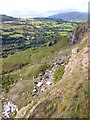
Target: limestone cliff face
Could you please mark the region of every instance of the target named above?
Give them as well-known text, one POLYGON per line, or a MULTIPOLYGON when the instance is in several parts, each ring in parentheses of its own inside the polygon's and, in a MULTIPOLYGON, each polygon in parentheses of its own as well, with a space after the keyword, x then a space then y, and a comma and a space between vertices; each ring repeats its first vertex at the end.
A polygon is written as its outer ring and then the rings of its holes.
POLYGON ((72 44, 74 44, 81 41, 81 40, 87 36, 88 36, 88 22, 86 22, 86 23, 81 25, 78 27, 76 27, 78 28, 74 30, 73 33, 71 33, 68 37, 68 38, 72 44))

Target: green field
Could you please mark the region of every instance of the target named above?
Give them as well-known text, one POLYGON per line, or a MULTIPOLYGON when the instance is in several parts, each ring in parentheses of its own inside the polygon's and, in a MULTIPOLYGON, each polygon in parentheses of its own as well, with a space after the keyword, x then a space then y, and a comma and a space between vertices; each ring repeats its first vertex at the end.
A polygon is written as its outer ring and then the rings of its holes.
POLYGON ((77 23, 65 22, 60 20, 46 19, 47 20, 43 19, 26 19, 28 20, 23 19, 19 19, 15 21, 5 22, 3 22, 2 27, 2 40, 3 44, 2 42, 3 48, 2 57, 6 58, 9 55, 15 54, 17 51, 21 51, 29 48, 36 47, 40 46, 50 41, 52 41, 59 37, 64 36, 66 36, 76 28, 78 24, 77 23))

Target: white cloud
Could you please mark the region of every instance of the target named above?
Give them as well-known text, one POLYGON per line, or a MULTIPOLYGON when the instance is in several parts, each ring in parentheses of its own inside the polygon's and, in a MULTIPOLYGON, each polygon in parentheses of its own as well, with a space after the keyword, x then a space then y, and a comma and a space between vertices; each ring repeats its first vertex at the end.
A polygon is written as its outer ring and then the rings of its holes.
POLYGON ((16 16, 24 16, 22 17, 27 16, 27 17, 30 16, 46 16, 52 13, 48 12, 46 11, 56 11, 65 10, 63 11, 68 10, 72 10, 74 9, 79 11, 83 11, 83 12, 87 11, 88 7, 88 1, 90 0, 0 0, 0 14, 4 14, 16 16), (31 14, 33 15, 30 15, 31 14))

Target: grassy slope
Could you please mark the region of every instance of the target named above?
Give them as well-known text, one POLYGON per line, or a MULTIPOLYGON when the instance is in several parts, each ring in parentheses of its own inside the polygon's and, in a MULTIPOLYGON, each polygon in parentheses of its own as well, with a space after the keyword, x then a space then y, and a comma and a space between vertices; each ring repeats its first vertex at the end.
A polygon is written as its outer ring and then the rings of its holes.
MULTIPOLYGON (((88 114, 88 91, 87 70, 85 66, 85 64, 83 64, 83 60, 81 60, 83 54, 84 57, 82 58, 86 58, 83 53, 85 52, 83 51, 86 46, 87 42, 87 40, 84 40, 83 42, 74 46, 69 49, 71 50, 67 52, 69 53, 74 48, 78 47, 79 44, 80 51, 69 64, 67 68, 72 70, 68 72, 69 74, 64 75, 67 77, 64 77, 62 82, 59 82, 46 91, 47 92, 40 93, 38 97, 34 99, 33 98, 30 94, 31 94, 33 88, 33 84, 32 83, 36 80, 27 80, 27 84, 25 81, 20 81, 15 87, 15 88, 12 88, 9 93, 9 95, 10 97, 13 90, 15 95, 16 94, 18 90, 19 95, 23 95, 22 94, 23 89, 26 94, 25 93, 24 99, 22 99, 22 103, 21 104, 19 98, 24 98, 22 96, 18 96, 17 99, 18 103, 14 100, 15 103, 19 105, 19 108, 22 108, 20 112, 17 114, 16 118, 20 117, 25 117, 25 118, 31 115, 33 117, 39 117, 44 118, 48 117, 61 118, 72 118, 76 117, 83 118, 87 118, 88 114), (18 86, 18 84, 25 85, 20 89, 18 86), (27 113, 23 114, 25 110, 26 112, 27 113), (25 107, 23 109, 23 106, 27 106, 25 107), (27 95, 28 93, 28 97, 27 99, 27 95), (29 105, 28 103, 27 101, 29 101, 29 105), (31 111, 34 110, 34 112, 31 111), (16 88, 16 90, 14 89, 16 88), (78 61, 80 62, 77 62, 78 61)), ((66 54, 65 52, 64 54, 66 54)), ((12 97, 13 99, 13 96, 12 97)))
POLYGON ((86 46, 87 41, 85 39, 84 41, 81 45, 80 43, 80 51, 72 60, 69 64, 68 66, 68 70, 70 70, 66 75, 62 82, 58 82, 53 88, 49 90, 47 96, 35 109, 30 115, 33 117, 43 117, 66 118, 72 118, 76 117, 83 118, 87 118, 88 116, 88 82, 87 77, 88 79, 87 70, 87 64, 85 63, 84 62, 85 57, 86 59, 87 51, 84 51, 84 49, 86 46))
MULTIPOLYGON (((28 113, 31 108, 42 99, 45 99, 36 109, 33 115, 34 115, 34 117, 76 117, 87 117, 87 92, 88 92, 86 88, 87 88, 87 79, 86 81, 84 80, 88 78, 87 77, 86 71, 87 70, 83 71, 81 62, 80 64, 75 64, 75 61, 72 62, 72 65, 76 65, 75 66, 74 70, 67 76, 62 83, 58 82, 55 86, 52 87, 52 89, 48 90, 44 93, 40 93, 40 94, 35 100, 32 96, 32 92, 34 85, 34 81, 36 81, 36 79, 32 79, 32 77, 38 74, 41 70, 46 68, 46 64, 44 63, 48 63, 49 66, 50 64, 50 59, 51 59, 56 56, 55 55, 54 52, 58 51, 62 48, 66 47, 68 42, 67 38, 57 39, 58 43, 56 45, 49 47, 44 46, 39 48, 24 50, 26 51, 19 52, 14 55, 11 55, 5 59, 3 59, 3 71, 6 72, 10 71, 13 67, 14 69, 14 71, 9 74, 19 81, 10 89, 10 90, 8 94, 4 94, 4 97, 6 97, 11 101, 16 104, 19 108, 20 109, 24 106, 28 105, 29 102, 31 106, 31 107, 28 108, 25 116, 29 115, 28 113), (26 65, 20 70, 18 69, 20 69, 20 65, 26 65), (21 82, 20 77, 24 78, 23 79, 21 82), (30 64, 35 64, 32 66, 30 66, 30 64), (33 100, 33 105, 31 105, 31 104, 33 100), (42 64, 44 65, 42 68, 42 64), (36 112, 39 111, 39 113, 36 112), (82 100, 81 98, 82 96, 82 100)), ((81 51, 76 58, 80 60, 82 51, 85 47, 87 42, 86 40, 80 45, 80 49, 81 51)), ((70 54, 72 49, 78 45, 76 45, 72 47, 66 52, 61 54, 62 55, 70 54)))
MULTIPOLYGON (((15 103, 19 108, 20 109, 24 106, 26 106, 29 102, 33 101, 32 93, 34 86, 34 81, 37 81, 37 79, 32 79, 33 77, 38 75, 41 71, 46 69, 50 69, 51 65, 50 60, 51 59, 54 57, 55 57, 55 52, 60 50, 61 49, 62 49, 68 45, 68 41, 66 37, 57 40, 57 44, 50 47, 44 46, 42 46, 38 48, 30 49, 20 52, 17 53, 13 55, 8 56, 6 59, 3 59, 3 71, 6 72, 10 71, 13 67, 14 69, 14 71, 10 73, 5 74, 6 76, 10 75, 16 82, 17 79, 17 83, 12 86, 11 84, 11 87, 8 93, 3 93, 3 97, 8 98, 8 100, 9 100, 15 103), (20 69, 20 65, 21 65, 24 64, 26 65, 24 66, 20 69), (23 80, 20 80, 20 78, 23 78, 23 80), (25 93, 24 95, 22 94, 25 93)), ((39 97, 37 97, 37 102, 39 99, 39 97)))
POLYGON ((7 72, 13 69, 13 70, 21 68, 20 67, 20 65, 34 64, 42 62, 44 58, 47 62, 47 60, 46 60, 48 56, 51 57, 52 57, 54 52, 59 51, 60 49, 65 47, 65 45, 66 47, 68 42, 67 38, 63 38, 56 40, 58 41, 56 45, 49 47, 43 46, 42 48, 42 46, 38 48, 30 49, 20 52, 17 52, 17 53, 13 55, 9 55, 7 58, 3 59, 3 63, 2 68, 3 66, 3 72, 7 72))

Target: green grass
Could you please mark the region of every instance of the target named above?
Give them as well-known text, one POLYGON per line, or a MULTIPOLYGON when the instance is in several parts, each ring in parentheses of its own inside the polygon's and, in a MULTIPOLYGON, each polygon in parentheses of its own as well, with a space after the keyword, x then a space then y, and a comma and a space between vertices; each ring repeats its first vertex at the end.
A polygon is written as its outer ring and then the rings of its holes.
POLYGON ((65 66, 63 65, 62 64, 59 68, 59 69, 56 70, 54 74, 54 80, 53 81, 55 84, 60 81, 64 73, 65 66))
POLYGON ((13 34, 15 35, 10 35, 10 38, 19 38, 24 36, 20 34, 13 34))
POLYGON ((45 70, 50 68, 50 65, 48 64, 36 64, 31 67, 26 66, 26 67, 22 69, 22 71, 18 74, 21 74, 24 79, 33 79, 31 78, 36 77, 40 74, 39 73, 46 71, 45 70))
POLYGON ((49 117, 55 112, 57 108, 57 104, 56 100, 52 100, 54 101, 46 101, 44 108, 44 110, 46 114, 47 117, 49 117))
POLYGON ((78 97, 74 102, 71 109, 69 113, 70 117, 73 118, 77 117, 78 118, 82 118, 83 115, 83 118, 87 118, 88 114, 88 88, 87 90, 88 83, 86 80, 79 91, 78 96, 78 97))
POLYGON ((55 54, 52 54, 56 51, 60 50, 60 48, 62 48, 68 44, 68 40, 66 39, 58 39, 57 42, 58 42, 57 45, 54 45, 50 47, 44 46, 38 47, 40 48, 35 48, 29 49, 25 51, 21 52, 17 52, 16 54, 8 56, 7 58, 3 59, 3 65, 2 70, 7 73, 7 76, 4 76, 3 74, 3 89, 4 87, 7 92, 8 92, 10 88, 10 86, 11 85, 14 83, 15 83, 20 80, 21 77, 24 80, 31 80, 34 78, 32 77, 37 77, 41 72, 51 68, 51 64, 48 58, 49 55, 50 58, 55 56, 52 56, 55 54), (13 71, 10 73, 8 73, 11 69, 13 71), (9 85, 7 83, 11 84, 9 85), (20 71, 18 70, 21 69, 20 71), (8 77, 9 76, 11 77, 8 77))
POLYGON ((69 62, 67 61, 57 69, 54 74, 54 81, 53 79, 54 84, 55 84, 61 80, 63 76, 65 67, 65 65, 69 62))
POLYGON ((18 21, 14 21, 9 23, 7 22, 3 23, 2 28, 3 28, 2 32, 3 36, 3 44, 2 57, 5 58, 9 55, 11 55, 17 53, 17 51, 22 51, 32 47, 40 46, 42 43, 42 46, 45 42, 46 43, 50 41, 52 41, 58 37, 63 37, 68 35, 71 29, 72 31, 74 27, 76 28, 77 24, 75 24, 76 26, 73 26, 75 25, 70 23, 68 24, 67 22, 61 23, 59 23, 55 20, 43 20, 45 19, 38 21, 40 20, 34 20, 36 19, 30 20, 31 19, 25 20, 19 19, 18 21), (30 36, 30 40, 28 41, 26 36, 30 35, 28 36, 30 36), (61 32, 60 32, 60 28, 62 30, 64 31, 61 32), (60 33, 59 35, 59 31, 60 33))
POLYGON ((2 89, 5 89, 6 94, 8 91, 9 93, 10 85, 11 85, 17 82, 16 78, 15 80, 9 75, 4 76, 3 74, 2 79, 2 89))
POLYGON ((52 57, 54 52, 58 51, 62 48, 66 47, 68 45, 68 41, 67 38, 63 37, 65 38, 61 38, 57 39, 57 44, 50 47, 44 46, 38 47, 40 48, 36 48, 32 49, 34 48, 28 49, 26 50, 21 52, 17 52, 17 53, 13 55, 9 55, 7 58, 3 58, 3 63, 2 68, 3 72, 7 72, 13 69, 13 70, 20 69, 20 66, 24 65, 22 66, 24 66, 28 64, 34 64, 45 61, 48 62, 47 60, 48 56, 51 57, 52 57))
POLYGON ((4 35, 10 36, 8 35, 13 34, 13 32, 2 32, 3 36, 4 35))
POLYGON ((86 45, 87 47, 88 41, 87 40, 83 40, 85 41, 81 43, 83 44, 80 45, 80 50, 82 50, 86 45))
POLYGON ((36 77, 40 74, 39 73, 46 71, 46 69, 50 69, 52 67, 48 64, 36 64, 32 66, 26 65, 28 66, 26 66, 20 71, 13 72, 9 74, 5 75, 3 75, 2 82, 2 88, 5 89, 6 92, 9 92, 10 86, 18 81, 19 83, 21 77, 23 81, 24 80, 32 80, 34 76, 35 77, 36 77))
POLYGON ((60 36, 67 36, 68 35, 67 32, 60 32, 60 36))
MULTIPOLYGON (((10 98, 11 100, 13 96, 12 97, 11 91, 15 90, 14 91, 14 94, 12 95, 16 95, 18 91, 18 95, 17 99, 14 103, 15 104, 17 104, 20 110, 23 106, 24 106, 28 104, 28 102, 33 100, 32 93, 34 86, 34 82, 38 80, 37 79, 33 79, 34 76, 38 76, 41 72, 51 68, 51 64, 49 60, 50 57, 50 59, 55 56, 54 52, 59 51, 61 49, 62 49, 68 45, 68 41, 67 38, 60 38, 58 39, 57 40, 57 44, 50 47, 47 47, 47 45, 44 45, 38 48, 34 48, 28 49, 24 51, 20 52, 17 52, 17 53, 13 55, 9 55, 7 58, 3 58, 3 66, 2 70, 5 72, 9 72, 12 68, 14 70, 10 73, 5 74, 8 75, 6 76, 10 75, 11 81, 13 79, 12 83, 10 80, 9 84, 10 83, 9 89, 7 89, 8 94, 5 94, 4 92, 5 98, 6 96, 9 100, 9 97, 6 95, 10 95, 10 98), (31 94, 28 96, 28 100, 27 101, 27 96, 29 92, 31 94), (22 97, 23 91, 24 90, 25 95, 23 96, 22 97), (19 67, 23 65, 24 65, 21 69, 19 67), (16 83, 13 87, 12 86, 13 83, 16 83), (20 86, 22 87, 18 87, 18 84, 22 85, 20 86), (20 99, 23 98, 22 100, 22 104, 20 100, 20 99), (22 80, 20 79, 21 77, 22 79, 22 80), (16 80, 17 82, 17 83, 15 82, 16 80), (10 88, 10 92, 9 90, 10 88), (16 102, 17 100, 18 102, 16 102)), ((5 78, 5 82, 6 81, 8 82, 9 79, 5 78)), ((44 96, 43 93, 42 96, 44 96)), ((5 87, 7 86, 2 86, 5 87)))

